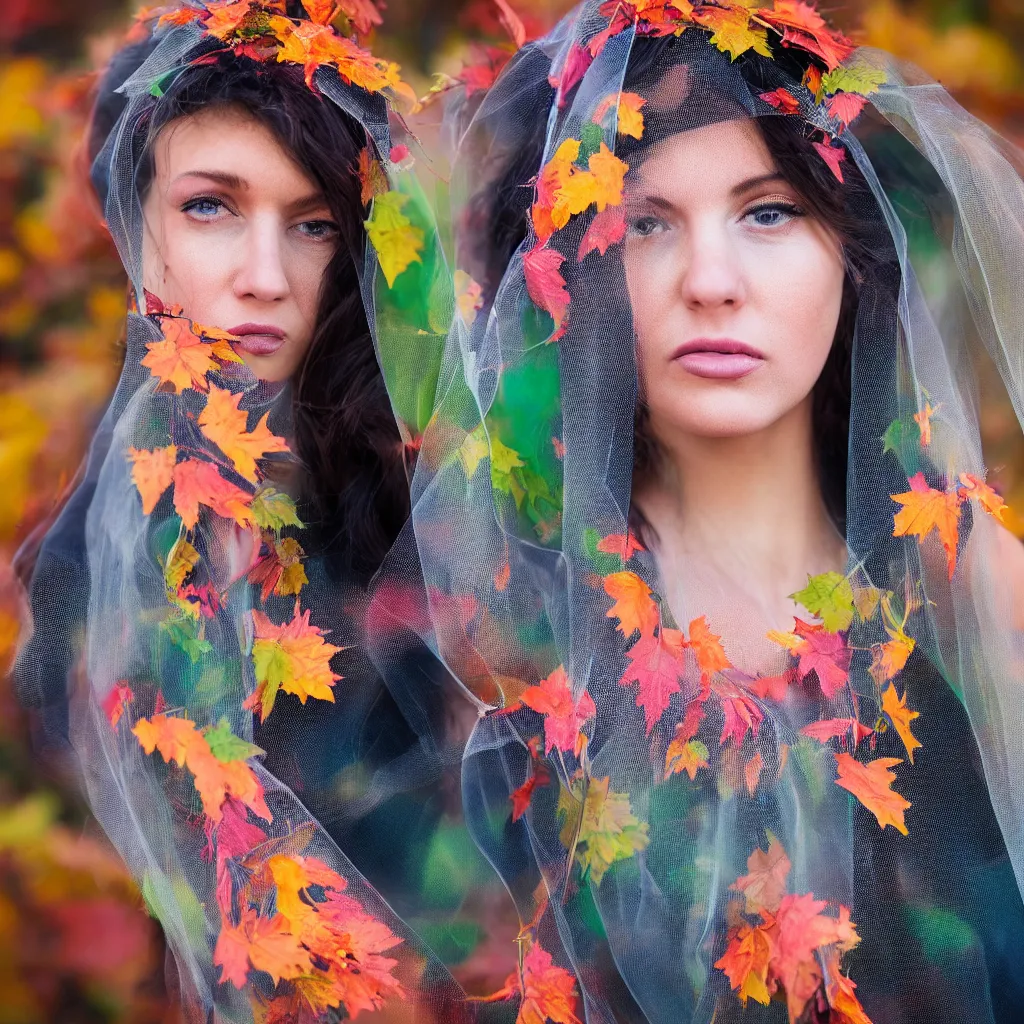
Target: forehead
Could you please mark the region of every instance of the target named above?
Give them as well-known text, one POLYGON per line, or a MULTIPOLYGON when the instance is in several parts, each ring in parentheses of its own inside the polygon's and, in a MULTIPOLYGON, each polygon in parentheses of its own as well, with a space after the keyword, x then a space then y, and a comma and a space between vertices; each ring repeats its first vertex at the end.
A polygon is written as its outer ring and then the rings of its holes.
POLYGON ((219 105, 179 118, 166 125, 155 140, 153 150, 157 174, 172 181, 182 175, 206 171, 213 171, 236 176, 253 186, 265 184, 277 189, 309 191, 315 189, 314 184, 266 125, 241 108, 219 105))
POLYGON ((778 169, 760 132, 751 118, 729 120, 675 133, 657 142, 646 151, 631 176, 634 190, 653 188, 678 194, 692 192, 698 197, 729 193, 742 182, 776 173, 778 169))

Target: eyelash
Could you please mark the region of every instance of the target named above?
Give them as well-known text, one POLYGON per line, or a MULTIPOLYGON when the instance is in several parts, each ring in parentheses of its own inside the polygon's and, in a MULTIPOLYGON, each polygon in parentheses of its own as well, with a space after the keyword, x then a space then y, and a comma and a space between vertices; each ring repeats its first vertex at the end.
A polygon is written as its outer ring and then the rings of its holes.
MULTIPOLYGON (((218 214, 222 209, 232 212, 225 202, 220 197, 205 195, 192 197, 181 206, 182 213, 190 214, 200 222, 209 222, 215 219, 216 213, 199 214, 196 209, 203 205, 216 206, 218 214)), ((306 228, 315 227, 324 233, 317 234, 307 231, 301 232, 314 241, 324 241, 339 229, 333 221, 322 219, 302 222, 296 226, 306 228)))
MULTIPOLYGON (((804 215, 803 209, 792 203, 787 201, 774 200, 753 207, 745 212, 744 219, 768 212, 783 212, 788 217, 800 217, 804 215)), ((761 227, 776 227, 781 225, 777 224, 757 225, 761 227)))

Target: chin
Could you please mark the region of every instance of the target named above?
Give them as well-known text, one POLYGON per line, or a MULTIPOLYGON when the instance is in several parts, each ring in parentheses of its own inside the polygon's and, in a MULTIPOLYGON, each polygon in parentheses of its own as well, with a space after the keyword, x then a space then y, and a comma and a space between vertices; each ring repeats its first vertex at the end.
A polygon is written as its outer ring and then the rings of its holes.
POLYGON ((709 439, 729 439, 755 434, 766 429, 776 422, 785 414, 785 410, 765 409, 762 404, 750 400, 749 396, 744 402, 712 403, 691 402, 683 409, 676 409, 664 417, 658 416, 652 409, 652 428, 657 419, 664 422, 668 432, 709 439))

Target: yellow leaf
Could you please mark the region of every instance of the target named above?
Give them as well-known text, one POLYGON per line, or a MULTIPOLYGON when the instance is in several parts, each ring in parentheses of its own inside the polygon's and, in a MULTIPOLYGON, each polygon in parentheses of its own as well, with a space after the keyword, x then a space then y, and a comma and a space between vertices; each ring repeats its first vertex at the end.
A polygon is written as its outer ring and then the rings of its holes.
POLYGON ((132 464, 131 476, 142 499, 142 510, 144 515, 150 515, 160 499, 172 482, 177 452, 176 446, 172 445, 152 450, 139 450, 129 447, 127 454, 132 464))
POLYGON ((265 414, 251 431, 247 430, 248 413, 238 408, 241 394, 233 394, 214 385, 210 389, 207 404, 198 416, 198 422, 204 434, 231 460, 239 474, 252 482, 258 480, 256 458, 275 452, 285 452, 289 450, 284 439, 271 433, 267 425, 269 413, 265 414))
POLYGON ((409 197, 400 192, 390 191, 374 199, 370 218, 364 223, 368 236, 378 255, 381 267, 389 287, 393 286, 397 277, 414 262, 422 262, 421 254, 424 243, 424 233, 401 211, 409 197))
POLYGON ((914 751, 923 745, 913 735, 911 729, 911 722, 921 714, 906 707, 906 694, 901 698, 898 694, 894 685, 890 684, 882 694, 882 710, 890 718, 894 727, 904 743, 910 762, 914 761, 914 751))

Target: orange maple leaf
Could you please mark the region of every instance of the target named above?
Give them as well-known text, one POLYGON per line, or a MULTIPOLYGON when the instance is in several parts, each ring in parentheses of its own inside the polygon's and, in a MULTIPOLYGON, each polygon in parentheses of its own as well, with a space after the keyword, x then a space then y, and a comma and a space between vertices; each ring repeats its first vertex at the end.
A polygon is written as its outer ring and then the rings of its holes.
POLYGON ((881 828, 891 825, 904 835, 909 835, 904 819, 904 814, 912 803, 890 788, 896 779, 896 774, 890 769, 903 762, 897 758, 878 758, 866 764, 859 762, 847 753, 835 753, 838 770, 836 784, 852 793, 876 818, 881 828))
POLYGON ((911 722, 918 717, 920 713, 909 709, 906 704, 906 694, 901 698, 898 694, 894 685, 890 684, 882 695, 882 710, 890 719, 906 748, 909 760, 913 764, 914 756, 914 751, 922 745, 911 732, 911 722))
POLYGON ((904 507, 894 515, 893 535, 897 537, 914 535, 922 542, 933 530, 937 532, 946 553, 950 580, 955 571, 961 496, 957 490, 941 491, 931 488, 927 483, 923 474, 919 472, 909 479, 911 491, 890 496, 904 507))
POLYGON ((877 684, 881 685, 895 677, 905 666, 909 657, 915 646, 915 641, 904 634, 892 638, 884 643, 872 646, 872 662, 869 668, 869 672, 877 684))
POLYGON ((583 723, 596 716, 596 707, 590 694, 584 690, 578 701, 574 701, 568 678, 563 667, 559 666, 538 685, 527 688, 520 697, 521 702, 533 710, 545 716, 544 730, 545 742, 545 751, 549 753, 555 747, 564 751, 573 751, 578 757, 582 749, 581 742, 584 738, 581 729, 583 723))
POLYGON ((229 343, 231 336, 217 330, 205 328, 184 318, 161 317, 162 340, 147 343, 147 354, 141 361, 161 383, 178 393, 190 387, 204 392, 208 389, 207 373, 221 362, 241 362, 229 343), (215 338, 212 342, 205 340, 202 335, 215 338))
POLYGON ((523 960, 521 978, 522 999, 516 1024, 578 1024, 576 984, 574 976, 567 970, 554 964, 552 956, 535 940, 523 960))
POLYGON ((770 57, 772 52, 768 47, 766 30, 758 25, 751 25, 751 11, 745 6, 730 7, 702 7, 699 12, 695 12, 694 17, 698 24, 713 31, 710 42, 728 55, 733 60, 752 49, 763 56, 770 57))
POLYGON ((323 638, 326 632, 310 624, 310 609, 300 614, 297 607, 293 619, 279 626, 257 609, 251 612, 255 631, 252 654, 258 686, 244 706, 259 708, 262 721, 271 713, 278 691, 294 694, 304 704, 308 697, 334 702, 333 685, 342 677, 330 668, 331 658, 344 648, 326 642, 323 638))
POLYGON ((707 681, 716 673, 732 667, 721 643, 721 636, 712 633, 705 615, 691 621, 689 628, 689 639, 687 644, 694 653, 703 680, 707 681))
POLYGON ((593 123, 601 124, 610 109, 616 109, 617 133, 641 140, 644 128, 644 119, 641 109, 648 101, 639 94, 628 92, 610 94, 599 103, 592 117, 593 123))
POLYGON ((194 778, 194 784, 202 802, 204 812, 211 821, 218 822, 222 814, 221 807, 228 796, 236 797, 262 819, 271 820, 271 814, 264 800, 262 785, 245 760, 221 761, 214 755, 206 738, 189 719, 160 714, 138 720, 132 731, 145 752, 151 755, 156 749, 166 761, 188 769, 194 778))
POLYGON ((792 866, 790 859, 779 840, 768 832, 769 846, 766 852, 759 848, 753 851, 747 861, 747 874, 739 877, 730 889, 744 894, 746 914, 756 914, 764 910, 774 914, 778 909, 787 890, 787 878, 792 866))
POLYGON ((380 163, 372 154, 368 145, 360 151, 357 169, 357 174, 361 183, 361 201, 364 206, 369 205, 375 196, 385 194, 390 188, 388 180, 383 168, 380 163))
POLYGON ((665 765, 665 778, 669 779, 672 775, 685 771, 691 780, 695 781, 697 771, 703 767, 709 767, 707 746, 695 739, 681 740, 678 735, 672 739, 666 750, 665 765))
POLYGON ((382 17, 375 4, 370 0, 339 0, 338 5, 339 11, 348 21, 352 29, 359 35, 367 35, 374 27, 382 24, 382 17))
POLYGON ((801 735, 805 735, 823 744, 834 738, 842 737, 845 741, 850 735, 852 730, 854 748, 858 745, 861 740, 873 734, 873 729, 863 725, 856 718, 846 718, 838 719, 834 718, 811 723, 799 729, 801 735))
POLYGON ((635 553, 642 552, 646 550, 633 533, 630 531, 625 534, 612 534, 601 539, 596 546, 596 550, 603 553, 618 555, 624 562, 629 561, 635 553))
POLYGON ((731 936, 724 953, 714 966, 724 972, 744 1005, 749 997, 764 1005, 769 1005, 771 994, 767 983, 770 962, 774 952, 774 943, 771 926, 760 924, 755 926, 745 923, 731 936))
POLYGON ((801 103, 783 86, 771 91, 759 94, 759 98, 787 115, 799 113, 801 103))
POLYGON ((855 994, 856 984, 839 969, 839 955, 834 952, 826 956, 829 981, 826 992, 830 1010, 830 1024, 873 1024, 855 994))
POLYGON ((248 909, 243 912, 238 926, 224 920, 214 951, 213 962, 222 969, 221 981, 231 983, 240 988, 245 987, 249 967, 268 973, 276 985, 283 979, 291 980, 312 973, 313 967, 308 951, 301 946, 296 936, 288 930, 288 923, 280 913, 270 917, 258 916, 254 910, 248 909))
POLYGON ((587 164, 594 180, 593 199, 599 213, 603 211, 609 206, 615 206, 621 203, 625 175, 629 169, 629 165, 611 152, 602 140, 598 152, 591 155, 587 164))
POLYGON ((258 476, 256 458, 275 452, 286 452, 290 449, 284 439, 271 433, 267 424, 269 412, 263 416, 250 432, 247 428, 248 414, 238 406, 242 396, 211 385, 206 406, 199 414, 198 423, 204 434, 231 460, 239 474, 253 483, 257 482, 258 476))
POLYGON ((1000 495, 989 485, 974 475, 963 472, 960 476, 960 493, 963 498, 977 500, 984 511, 999 521, 1004 522, 1005 513, 1008 507, 1000 495))
POLYGON ((144 515, 150 515, 160 499, 172 482, 177 453, 177 448, 173 444, 165 447, 149 450, 128 449, 127 454, 132 463, 131 475, 142 499, 142 510, 144 515))
POLYGON ((792 45, 806 50, 822 59, 830 71, 834 69, 855 51, 855 45, 839 33, 832 30, 814 8, 801 0, 775 0, 774 8, 762 8, 756 11, 756 16, 782 32, 784 45, 792 45))
POLYGON ((233 520, 241 526, 246 527, 252 523, 251 495, 222 477, 217 467, 211 463, 190 458, 176 464, 173 470, 175 510, 188 530, 194 529, 198 521, 199 504, 207 506, 217 515, 233 520))
POLYGON ((636 573, 629 571, 621 571, 604 577, 603 584, 606 592, 615 602, 606 614, 607 617, 619 619, 618 629, 627 637, 638 631, 643 635, 652 635, 659 620, 658 608, 651 597, 652 591, 636 573))
POLYGON ((102 702, 102 707, 107 716, 112 728, 116 728, 128 704, 134 700, 134 692, 128 684, 122 681, 114 684, 102 702))
POLYGON ((578 157, 581 144, 577 139, 567 139, 558 148, 555 153, 538 175, 536 186, 536 199, 530 211, 535 232, 540 243, 546 242, 555 231, 567 223, 569 214, 565 204, 558 205, 558 195, 574 172, 574 162, 578 157))
POLYGON ((941 406, 934 407, 926 400, 923 410, 913 415, 913 419, 920 429, 920 443, 922 447, 926 447, 930 445, 932 440, 932 418, 941 406))
POLYGON ((268 22, 281 44, 277 56, 278 61, 303 65, 307 87, 313 88, 313 75, 321 65, 333 66, 345 82, 372 93, 400 85, 398 65, 378 59, 349 39, 338 35, 330 26, 317 24, 311 21, 292 22, 289 18, 275 17, 268 22))

